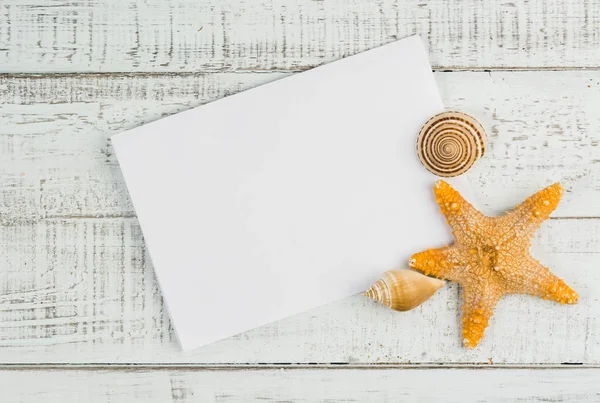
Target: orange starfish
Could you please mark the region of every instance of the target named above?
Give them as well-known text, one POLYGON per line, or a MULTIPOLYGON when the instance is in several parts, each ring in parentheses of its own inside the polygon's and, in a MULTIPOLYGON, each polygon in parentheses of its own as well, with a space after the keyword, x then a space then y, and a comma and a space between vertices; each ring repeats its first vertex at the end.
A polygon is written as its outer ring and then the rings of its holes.
POLYGON ((557 206, 563 193, 563 188, 557 183, 542 190, 530 197, 512 211, 501 217, 487 217, 477 210, 446 182, 437 181, 434 188, 436 199, 452 230, 456 242, 452 246, 420 252, 411 257, 409 265, 425 274, 458 282, 463 288, 463 342, 466 347, 473 348, 479 343, 496 305, 504 294, 527 294, 566 304, 575 304, 578 299, 577 293, 531 256, 529 252, 531 236, 557 206))

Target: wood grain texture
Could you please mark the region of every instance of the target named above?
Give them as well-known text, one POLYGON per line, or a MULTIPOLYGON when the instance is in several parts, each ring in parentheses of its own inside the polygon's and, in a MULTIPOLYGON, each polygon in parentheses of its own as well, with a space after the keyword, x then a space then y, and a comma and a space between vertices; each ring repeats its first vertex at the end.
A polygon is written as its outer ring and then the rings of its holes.
POLYGON ((429 45, 432 65, 442 68, 467 68, 598 67, 597 44, 600 37, 600 4, 595 0, 553 0, 482 2, 475 0, 425 0, 417 2, 405 0, 339 0, 333 1, 293 0, 266 0, 250 1, 228 0, 84 0, 3 0, 0 4, 0 72, 192 72, 212 70, 295 70, 307 68, 347 56, 414 34, 420 34, 429 45))
POLYGON ((161 370, 91 371, 80 370, 50 371, 23 370, 17 371, 0 371, 0 385, 5 401, 18 402, 59 401, 63 403, 96 402, 126 403, 139 402, 149 403, 238 402, 378 402, 416 401, 426 403, 443 401, 448 403, 537 402, 587 403, 600 400, 600 389, 598 385, 599 369, 428 369, 379 369, 361 370, 339 369, 281 369, 262 370, 197 370, 165 369, 161 370))
MULTIPOLYGON (((109 138, 118 132, 285 76, 281 73, 215 73, 192 75, 108 76, 0 77, 0 90, 4 95, 0 100, 0 165, 0 178, 4 186, 0 194, 0 222, 30 222, 49 217, 131 217, 134 213, 109 138)), ((600 217, 600 116, 596 113, 600 100, 600 71, 564 72, 473 72, 435 73, 446 106, 471 113, 482 121, 490 137, 490 146, 484 157, 469 174, 470 181, 479 192, 479 205, 489 214, 500 213, 547 184, 560 180, 568 191, 554 217, 600 217)))
POLYGON ((122 402, 347 401, 495 402, 599 402, 600 326, 600 75, 600 0, 545 0, 482 2, 475 0, 324 0, 0 0, 0 74, 0 93, 0 401, 122 402), (419 34, 428 46, 432 66, 441 72, 435 74, 446 105, 476 115, 490 134, 490 149, 468 176, 478 196, 477 204, 488 214, 497 214, 546 184, 560 180, 568 190, 553 219, 544 225, 534 240, 533 253, 581 293, 581 304, 570 308, 519 295, 501 301, 481 346, 473 352, 461 348, 459 288, 450 284, 418 309, 401 315, 356 296, 235 336, 187 354, 179 352, 143 240, 109 138, 116 132, 414 34, 419 34), (535 364, 535 368, 488 368, 489 363, 535 364), (441 363, 475 363, 477 368, 437 368, 441 363), (585 363, 597 368, 586 367, 538 367, 563 363, 585 363), (539 71, 485 73, 486 69, 539 71), (22 73, 55 73, 37 77, 22 73), (129 364, 152 364, 141 368, 129 364))
POLYGON ((0 363, 103 363, 107 362, 168 363, 472 363, 564 363, 600 363, 599 278, 600 242, 600 204, 600 117, 595 113, 600 102, 600 72, 596 71, 550 72, 442 72, 435 74, 446 104, 478 116, 490 133, 490 150, 468 176, 479 197, 478 204, 490 214, 498 213, 545 185, 560 179, 567 189, 562 205, 535 238, 534 254, 581 293, 581 304, 567 308, 531 298, 515 296, 502 301, 480 348, 466 352, 460 345, 459 288, 450 285, 419 309, 400 315, 357 296, 227 339, 186 355, 178 352, 144 246, 140 230, 109 141, 113 133, 285 76, 281 73, 218 73, 179 75, 73 75, 33 77, 1 77, 0 132, 0 258, 5 262, 0 274, 0 363))
POLYGON ((554 220, 545 225, 534 243, 533 255, 552 267, 556 274, 566 279, 581 294, 581 302, 575 306, 563 306, 525 296, 508 297, 500 303, 482 345, 473 351, 463 349, 460 333, 459 289, 454 285, 447 285, 422 306, 408 313, 396 313, 359 295, 223 340, 190 353, 179 353, 140 234, 139 226, 134 218, 116 219, 45 219, 38 223, 0 227, 0 244, 11 253, 1 256, 6 263, 0 278, 0 342, 2 363, 103 363, 107 362, 170 363, 417 363, 502 363, 600 363, 598 307, 600 296, 600 271, 595 269, 600 257, 600 226, 598 220, 554 220))

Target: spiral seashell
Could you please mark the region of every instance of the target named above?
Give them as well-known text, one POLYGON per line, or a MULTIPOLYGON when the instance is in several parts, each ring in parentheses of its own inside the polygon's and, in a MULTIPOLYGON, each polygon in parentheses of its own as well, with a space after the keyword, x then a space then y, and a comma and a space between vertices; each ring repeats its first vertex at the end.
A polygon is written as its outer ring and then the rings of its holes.
POLYGON ((445 177, 453 177, 465 173, 480 158, 484 155, 487 136, 481 124, 473 117, 461 112, 450 111, 441 113, 433 117, 421 128, 417 141, 417 154, 421 162, 429 171, 438 176, 445 177))
POLYGON ((441 280, 432 278, 411 270, 392 270, 384 273, 380 279, 366 291, 362 294, 392 309, 399 311, 407 311, 420 305, 428 299, 441 287, 446 283, 441 280))

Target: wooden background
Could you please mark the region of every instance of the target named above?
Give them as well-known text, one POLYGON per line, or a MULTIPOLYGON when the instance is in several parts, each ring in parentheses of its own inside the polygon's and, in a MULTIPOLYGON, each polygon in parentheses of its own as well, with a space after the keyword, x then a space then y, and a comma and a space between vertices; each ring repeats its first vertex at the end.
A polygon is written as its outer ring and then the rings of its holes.
POLYGON ((429 0, 0 0, 0 375, 0 401, 123 402, 346 401, 493 402, 600 402, 600 22, 600 0, 537 0, 521 1, 429 0), (562 306, 521 295, 502 300, 480 347, 471 352, 461 347, 459 288, 451 284, 418 309, 401 315, 357 296, 233 337, 187 354, 179 353, 132 206, 109 139, 116 132, 417 33, 425 40, 445 104, 478 116, 490 134, 490 147, 484 159, 467 175, 486 214, 497 214, 544 186, 560 180, 567 190, 559 209, 537 234, 532 252, 579 292, 582 300, 575 306, 562 306))

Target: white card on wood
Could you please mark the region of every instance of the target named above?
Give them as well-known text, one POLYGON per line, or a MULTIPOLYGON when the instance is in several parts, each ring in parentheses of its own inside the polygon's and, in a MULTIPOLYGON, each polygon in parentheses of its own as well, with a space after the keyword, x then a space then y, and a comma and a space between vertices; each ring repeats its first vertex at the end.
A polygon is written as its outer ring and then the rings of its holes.
MULTIPOLYGON (((443 108, 420 37, 411 37, 136 128, 112 139, 171 318, 182 348, 188 350, 365 290, 385 270, 405 267, 410 254, 451 241, 451 236, 434 201, 432 190, 435 178, 421 166, 415 152, 415 141, 420 125, 443 108)), ((464 181, 452 183, 465 191, 464 181)))

